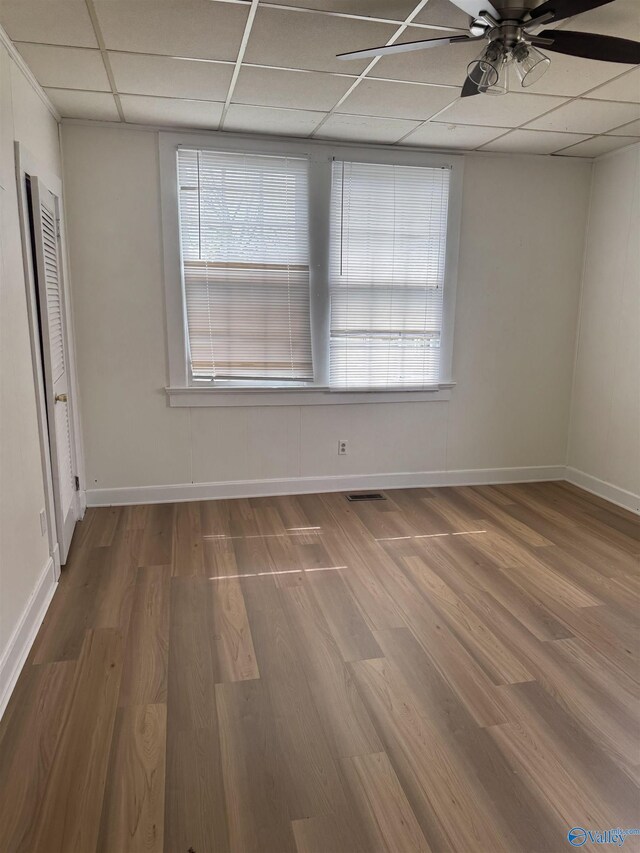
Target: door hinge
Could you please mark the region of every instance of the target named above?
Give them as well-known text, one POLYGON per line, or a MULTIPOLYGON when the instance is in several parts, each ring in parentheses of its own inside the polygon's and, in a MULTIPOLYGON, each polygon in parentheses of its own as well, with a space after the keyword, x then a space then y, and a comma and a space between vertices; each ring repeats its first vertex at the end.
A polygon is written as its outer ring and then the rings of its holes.
POLYGON ((60 219, 56 219, 56 233, 57 239, 61 239, 60 223, 60 219))
POLYGON ((80 489, 80 483, 79 478, 78 476, 74 476, 74 486, 76 491, 79 491, 80 489))

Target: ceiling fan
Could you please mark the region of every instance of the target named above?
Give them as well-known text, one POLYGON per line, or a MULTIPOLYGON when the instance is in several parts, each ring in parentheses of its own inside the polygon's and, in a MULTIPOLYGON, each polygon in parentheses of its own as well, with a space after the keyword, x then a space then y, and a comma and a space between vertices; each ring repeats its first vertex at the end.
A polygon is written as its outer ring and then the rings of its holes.
POLYGON ((588 59, 629 64, 640 64, 640 42, 603 35, 556 29, 540 29, 543 25, 565 19, 609 3, 614 0, 546 0, 533 9, 531 0, 450 0, 470 16, 470 34, 401 43, 355 51, 338 55, 339 59, 347 60, 378 56, 384 56, 446 45, 488 40, 480 55, 468 65, 467 76, 460 96, 466 97, 483 93, 504 95, 508 90, 508 68, 513 65, 522 86, 527 87, 537 82, 549 67, 551 61, 539 48, 588 59))

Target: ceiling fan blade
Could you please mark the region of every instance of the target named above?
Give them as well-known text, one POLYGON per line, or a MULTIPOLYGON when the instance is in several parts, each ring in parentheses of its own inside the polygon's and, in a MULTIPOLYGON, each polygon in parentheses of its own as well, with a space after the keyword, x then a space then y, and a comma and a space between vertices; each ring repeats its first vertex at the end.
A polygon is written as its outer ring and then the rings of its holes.
POLYGON ((543 50, 548 50, 579 57, 604 61, 631 64, 640 64, 640 42, 597 34, 586 33, 563 30, 545 30, 538 34, 541 38, 553 39, 553 44, 544 45, 543 50))
POLYGON ((548 0, 529 12, 532 21, 550 12, 554 16, 547 22, 561 20, 601 6, 614 1, 612 0, 548 0))
POLYGON ((424 40, 388 45, 355 51, 337 55, 337 59, 347 60, 379 56, 384 56, 399 53, 424 49, 453 43, 479 40, 468 36, 454 36, 424 40))
POLYGON ((500 20, 502 17, 489 0, 451 0, 451 2, 474 19, 478 18, 483 11, 487 12, 492 15, 495 19, 500 20))
POLYGON ((475 82, 468 76, 467 77, 461 91, 461 97, 467 97, 475 95, 480 94, 480 90, 475 82))

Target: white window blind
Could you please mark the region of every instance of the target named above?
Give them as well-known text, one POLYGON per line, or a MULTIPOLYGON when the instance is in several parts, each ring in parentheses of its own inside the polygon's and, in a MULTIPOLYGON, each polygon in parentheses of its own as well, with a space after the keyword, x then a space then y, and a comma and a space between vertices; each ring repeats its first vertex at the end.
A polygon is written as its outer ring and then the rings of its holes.
POLYGON ((178 174, 181 250, 191 368, 193 379, 211 379, 251 385, 307 382, 313 380, 309 302, 308 195, 307 160, 299 158, 178 149, 178 174))
POLYGON ((439 371, 450 173, 449 169, 335 161, 333 165, 332 182, 330 266, 330 383, 332 388, 428 387, 438 383, 439 371))

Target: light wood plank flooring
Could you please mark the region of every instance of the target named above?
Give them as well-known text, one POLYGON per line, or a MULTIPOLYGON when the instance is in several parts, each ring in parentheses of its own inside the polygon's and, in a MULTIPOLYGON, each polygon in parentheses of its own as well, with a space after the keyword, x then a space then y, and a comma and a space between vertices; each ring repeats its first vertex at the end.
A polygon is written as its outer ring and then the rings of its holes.
MULTIPOLYGON (((350 503, 340 494, 91 509, 75 533, 70 560, 0 727, 0 852, 5 853, 358 853, 567 851, 567 830, 576 825, 595 830, 640 826, 639 775, 638 518, 566 484, 541 484, 390 491, 380 502, 350 503)), ((638 839, 629 838, 623 849, 638 850, 638 839)))

